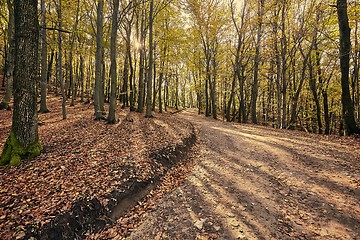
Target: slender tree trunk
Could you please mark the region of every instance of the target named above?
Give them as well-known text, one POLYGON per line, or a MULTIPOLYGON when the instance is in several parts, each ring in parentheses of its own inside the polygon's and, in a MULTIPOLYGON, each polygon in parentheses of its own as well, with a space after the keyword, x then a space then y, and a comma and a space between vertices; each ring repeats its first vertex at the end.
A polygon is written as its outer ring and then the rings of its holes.
POLYGON ((316 108, 317 123, 318 131, 319 134, 322 134, 322 127, 321 114, 321 110, 319 98, 317 92, 317 88, 316 79, 313 72, 313 67, 312 62, 310 57, 309 62, 309 86, 313 96, 315 102, 316 108))
POLYGON ((146 105, 146 113, 145 117, 149 118, 152 117, 152 88, 153 68, 153 19, 153 8, 154 0, 150 0, 150 4, 149 21, 149 61, 148 66, 147 85, 146 105))
POLYGON ((113 8, 112 19, 111 35, 110 44, 110 58, 111 64, 110 68, 111 86, 110 100, 109 113, 107 120, 107 122, 112 124, 116 123, 116 93, 117 85, 116 87, 117 77, 117 69, 116 56, 117 50, 116 52, 117 32, 118 26, 117 22, 118 22, 119 0, 114 0, 113 4, 114 4, 113 8))
POLYGON ((76 91, 75 86, 75 82, 73 70, 73 55, 75 40, 77 29, 79 18, 80 4, 80 0, 77 0, 77 8, 75 22, 73 29, 73 33, 72 33, 70 46, 69 61, 69 74, 70 84, 71 98, 71 102, 70 106, 74 106, 75 104, 76 91))
POLYGON ((81 97, 80 102, 84 102, 84 98, 85 86, 84 87, 85 83, 84 68, 84 59, 82 55, 80 55, 80 68, 79 66, 80 74, 80 78, 79 80, 81 92, 81 97))
POLYGON ((258 17, 257 36, 255 49, 254 66, 254 72, 252 89, 251 94, 251 103, 250 101, 251 109, 250 107, 251 119, 252 123, 257 124, 257 106, 256 106, 258 94, 258 74, 259 70, 260 52, 260 48, 262 33, 262 23, 264 3, 264 0, 260 0, 260 2, 258 6, 258 17))
POLYGON ((14 33, 15 29, 14 24, 14 10, 13 1, 11 0, 7 0, 7 4, 9 13, 8 26, 8 46, 9 44, 8 50, 6 55, 7 59, 5 76, 4 81, 6 77, 6 86, 4 98, 0 104, 0 110, 5 109, 9 109, 9 104, 11 99, 13 86, 14 70, 14 60, 15 48, 14 33))
POLYGON ((313 48, 314 43, 314 39, 307 53, 305 55, 301 49, 300 50, 303 56, 303 62, 300 81, 298 87, 297 85, 297 89, 295 85, 294 84, 294 89, 296 89, 295 93, 292 99, 291 112, 290 118, 291 116, 289 127, 288 125, 288 129, 294 130, 296 125, 297 115, 297 110, 298 102, 303 86, 306 76, 306 71, 310 55, 313 48))
POLYGON ((96 40, 95 73, 95 78, 94 99, 94 108, 95 120, 100 120, 103 118, 100 104, 101 98, 101 91, 102 83, 101 85, 102 77, 102 59, 103 53, 102 55, 103 45, 103 10, 104 0, 100 0, 98 1, 97 12, 97 19, 96 23, 97 29, 96 36, 96 40))
POLYGON ((175 79, 175 109, 178 110, 179 108, 179 77, 177 72, 175 79))
POLYGON ((121 92, 121 96, 122 104, 123 102, 122 108, 124 108, 128 106, 128 88, 129 70, 129 54, 128 56, 127 51, 126 49, 125 64, 124 62, 123 77, 123 83, 121 92))
POLYGON ((66 93, 64 88, 64 84, 62 60, 62 13, 62 0, 59 0, 58 4, 57 4, 58 24, 59 31, 58 32, 58 52, 59 50, 58 57, 58 75, 59 79, 58 79, 60 86, 62 97, 62 113, 63 119, 64 121, 67 117, 66 110, 66 93))
POLYGON ((350 95, 349 82, 349 66, 351 45, 350 36, 350 29, 348 20, 347 7, 347 0, 337 0, 337 12, 339 25, 340 35, 340 64, 341 76, 342 96, 341 100, 342 104, 342 110, 344 122, 345 131, 347 135, 358 134, 360 133, 360 128, 356 124, 354 113, 354 107, 353 102, 350 95))
POLYGON ((286 63, 287 47, 286 28, 285 30, 286 24, 286 0, 282 0, 282 6, 281 27, 281 41, 280 39, 281 45, 281 79, 282 83, 281 94, 282 99, 281 106, 281 124, 280 128, 285 129, 287 126, 287 80, 286 75, 287 67, 286 63))
POLYGON ((131 43, 131 29, 132 31, 131 25, 132 19, 130 23, 129 21, 129 29, 127 33, 127 38, 129 42, 129 46, 127 46, 127 53, 129 61, 129 73, 130 71, 129 80, 130 94, 129 98, 130 104, 130 111, 135 111, 135 105, 134 82, 134 69, 132 57, 131 48, 130 41, 131 43))
POLYGON ((215 54, 214 54, 212 62, 213 68, 213 73, 212 80, 210 80, 210 93, 212 109, 212 117, 215 119, 217 119, 217 95, 216 82, 217 72, 216 74, 217 68, 216 58, 215 54))
POLYGON ((139 50, 140 51, 139 68, 139 86, 138 101, 138 105, 137 112, 141 112, 141 114, 144 110, 144 106, 145 86, 144 78, 145 54, 145 48, 144 50, 145 44, 146 32, 144 28, 145 28, 145 19, 143 18, 141 19, 140 30, 140 40, 141 46, 139 50))
POLYGON ((162 62, 161 62, 159 78, 159 84, 158 88, 159 94, 158 96, 159 112, 162 113, 162 92, 161 88, 163 81, 164 74, 165 68, 165 64, 167 51, 167 47, 165 44, 163 51, 163 56, 164 58, 162 62))
POLYGON ((15 24, 15 57, 14 80, 14 109, 13 113, 11 133, 5 144, 0 160, 0 165, 19 165, 22 158, 27 156, 34 157, 40 155, 42 148, 39 140, 38 133, 37 104, 37 97, 36 88, 38 69, 38 58, 39 24, 37 18, 37 1, 29 0, 14 0, 15 24))
POLYGON ((50 86, 48 89, 48 91, 49 93, 52 89, 54 84, 56 87, 56 82, 55 84, 53 80, 52 82, 53 77, 52 76, 53 72, 52 65, 53 67, 54 56, 55 54, 53 50, 52 49, 50 56, 50 60, 48 61, 47 72, 47 84, 51 85, 50 86))
POLYGON ((164 110, 167 111, 168 104, 169 100, 169 93, 168 80, 165 80, 164 87, 164 110))
POLYGON ((325 127, 325 131, 324 131, 326 135, 329 135, 330 133, 330 120, 329 113, 328 98, 326 90, 324 89, 322 92, 323 99, 324 113, 325 127))
POLYGON ((45 113, 49 112, 46 101, 47 97, 47 53, 46 32, 46 15, 45 4, 45 0, 41 0, 41 23, 42 27, 41 32, 41 80, 41 95, 40 108, 39 112, 41 113, 45 113))

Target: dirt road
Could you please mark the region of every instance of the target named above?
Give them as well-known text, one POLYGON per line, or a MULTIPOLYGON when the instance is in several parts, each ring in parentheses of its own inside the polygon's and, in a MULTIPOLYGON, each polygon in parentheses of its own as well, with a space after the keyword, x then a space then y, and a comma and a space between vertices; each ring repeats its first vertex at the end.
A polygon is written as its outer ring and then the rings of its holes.
POLYGON ((324 136, 251 125, 242 125, 217 121, 197 115, 193 112, 182 112, 178 116, 192 122, 197 130, 199 143, 195 168, 183 185, 161 200, 155 210, 149 214, 139 227, 131 234, 130 239, 360 239, 360 145, 358 140, 333 137, 329 139, 324 136))

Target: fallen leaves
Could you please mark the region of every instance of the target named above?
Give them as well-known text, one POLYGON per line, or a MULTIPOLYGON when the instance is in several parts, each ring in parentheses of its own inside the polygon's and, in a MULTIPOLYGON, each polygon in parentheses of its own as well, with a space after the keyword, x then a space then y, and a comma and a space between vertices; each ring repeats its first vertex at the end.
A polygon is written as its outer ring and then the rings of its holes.
MULTIPOLYGON (((80 199, 100 198, 102 204, 106 204, 108 200, 101 197, 115 190, 130 178, 135 177, 140 180, 149 179, 163 170, 148 157, 149 152, 162 148, 165 143, 175 144, 181 142, 181 138, 189 134, 191 130, 190 124, 176 120, 176 117, 163 114, 156 115, 156 119, 172 131, 167 131, 155 123, 154 119, 146 119, 140 114, 118 109, 117 114, 121 122, 113 126, 100 121, 93 121, 93 112, 86 105, 78 104, 74 107, 68 107, 68 120, 61 120, 61 108, 56 98, 49 98, 49 105, 53 112, 38 116, 45 125, 39 126, 39 134, 44 147, 42 155, 31 161, 24 161, 19 168, 0 167, 0 214, 0 239, 8 239, 18 236, 13 226, 43 226, 56 216, 69 210, 74 202, 80 199), (122 120, 131 119, 132 121, 122 120)), ((7 111, 0 111, 1 127, 4 131, 0 131, 0 143, 5 142, 11 126, 11 114, 7 111)))

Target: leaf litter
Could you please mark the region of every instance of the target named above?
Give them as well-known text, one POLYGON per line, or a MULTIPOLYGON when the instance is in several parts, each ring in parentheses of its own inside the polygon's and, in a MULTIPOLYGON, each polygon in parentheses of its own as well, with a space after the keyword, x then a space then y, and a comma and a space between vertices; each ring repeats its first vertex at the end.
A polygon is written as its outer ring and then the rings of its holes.
MULTIPOLYGON (((109 125, 102 121, 93 121, 93 105, 79 103, 72 107, 67 107, 68 120, 61 120, 61 98, 49 97, 48 106, 51 112, 46 114, 39 114, 39 135, 45 150, 40 156, 32 160, 24 160, 19 167, 0 167, 0 239, 22 238, 32 236, 38 237, 51 235, 44 235, 44 231, 63 221, 75 218, 74 227, 81 228, 79 224, 89 221, 99 225, 98 229, 87 229, 83 234, 74 238, 82 238, 96 233, 99 229, 112 221, 105 213, 112 209, 106 209, 114 205, 111 198, 116 191, 125 191, 129 183, 144 182, 163 176, 166 180, 167 165, 150 157, 164 149, 174 149, 178 146, 183 146, 183 140, 191 136, 193 129, 189 122, 177 119, 173 115, 156 113, 155 118, 147 119, 140 113, 130 112, 126 109, 117 109, 118 124, 109 125), (97 211, 95 219, 77 219, 76 213, 80 211, 90 212, 97 211)), ((0 111, 1 126, 0 139, 0 147, 4 144, 11 128, 11 111, 0 111)), ((164 150, 163 154, 172 155, 171 151, 164 150)), ((139 204, 138 208, 144 208, 143 204, 139 204)), ((72 237, 63 234, 63 238, 72 237)))

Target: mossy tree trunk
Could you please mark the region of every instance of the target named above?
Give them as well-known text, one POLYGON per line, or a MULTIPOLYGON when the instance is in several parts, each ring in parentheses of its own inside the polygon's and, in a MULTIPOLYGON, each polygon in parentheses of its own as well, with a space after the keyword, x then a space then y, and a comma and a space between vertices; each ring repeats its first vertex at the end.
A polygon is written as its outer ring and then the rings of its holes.
POLYGON ((12 123, 12 129, 10 135, 5 144, 1 157, 0 165, 18 165, 21 159, 27 157, 34 157, 40 154, 42 148, 39 142, 38 132, 36 87, 38 68, 38 51, 39 25, 37 17, 37 0, 14 0, 15 26, 15 57, 14 80, 14 107, 12 123))

